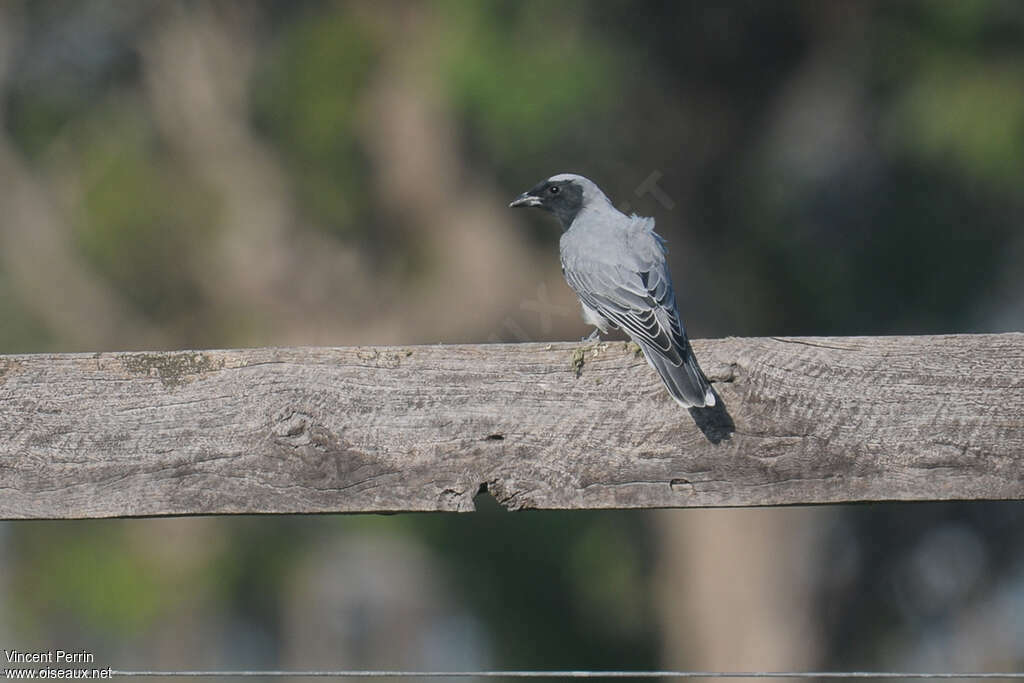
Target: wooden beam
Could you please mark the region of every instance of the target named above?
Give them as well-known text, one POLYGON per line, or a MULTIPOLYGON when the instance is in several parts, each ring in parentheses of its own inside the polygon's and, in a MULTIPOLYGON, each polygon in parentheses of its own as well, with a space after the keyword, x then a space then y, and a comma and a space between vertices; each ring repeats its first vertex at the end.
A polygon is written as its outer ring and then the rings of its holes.
POLYGON ((719 408, 684 411, 669 399, 654 373, 627 343, 315 348, 0 356, 0 519, 258 513, 469 511, 483 486, 508 509, 748 506, 881 501, 1024 499, 1024 334, 913 337, 734 338, 693 342, 698 356, 721 399, 719 408))

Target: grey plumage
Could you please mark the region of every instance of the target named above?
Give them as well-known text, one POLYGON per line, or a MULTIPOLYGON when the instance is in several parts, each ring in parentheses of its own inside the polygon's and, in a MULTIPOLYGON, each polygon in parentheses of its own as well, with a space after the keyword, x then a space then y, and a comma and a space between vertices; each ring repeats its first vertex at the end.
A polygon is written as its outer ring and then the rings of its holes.
POLYGON ((554 213, 563 226, 560 249, 563 274, 580 299, 585 320, 605 333, 610 328, 621 328, 641 349, 650 365, 657 371, 673 399, 684 407, 715 406, 716 398, 694 356, 677 309, 675 296, 665 256, 667 252, 664 241, 654 230, 653 218, 626 215, 617 210, 603 192, 589 179, 573 174, 560 174, 547 179, 515 199, 509 206, 535 206, 554 213))

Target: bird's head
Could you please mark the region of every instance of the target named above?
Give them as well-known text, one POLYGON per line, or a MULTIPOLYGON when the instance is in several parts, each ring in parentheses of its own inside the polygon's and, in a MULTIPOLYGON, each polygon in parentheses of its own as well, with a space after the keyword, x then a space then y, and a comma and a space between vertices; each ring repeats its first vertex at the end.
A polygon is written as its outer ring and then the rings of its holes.
POLYGON ((537 207, 553 213, 561 221, 563 228, 567 229, 582 209, 597 202, 611 203, 602 191, 592 181, 582 176, 568 173, 553 176, 543 181, 514 199, 509 206, 513 208, 520 207, 537 207))

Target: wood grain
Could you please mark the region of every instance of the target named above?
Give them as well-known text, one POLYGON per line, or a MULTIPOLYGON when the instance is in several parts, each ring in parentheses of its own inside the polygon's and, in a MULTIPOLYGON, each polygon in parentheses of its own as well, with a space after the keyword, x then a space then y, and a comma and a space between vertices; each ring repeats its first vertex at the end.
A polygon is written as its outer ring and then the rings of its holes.
POLYGON ((694 341, 696 351, 723 404, 719 409, 684 411, 672 402, 635 348, 622 342, 366 348, 294 348, 206 351, 0 356, 0 519, 252 513, 470 511, 482 486, 508 508, 631 508, 780 505, 895 500, 1024 499, 1024 334, 914 337, 746 338, 694 341))

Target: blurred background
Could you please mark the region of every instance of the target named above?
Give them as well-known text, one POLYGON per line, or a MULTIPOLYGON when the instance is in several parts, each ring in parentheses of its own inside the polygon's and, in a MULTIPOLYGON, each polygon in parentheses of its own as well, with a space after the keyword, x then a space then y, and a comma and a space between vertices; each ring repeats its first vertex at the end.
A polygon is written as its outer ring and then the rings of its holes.
MULTIPOLYGON (((511 197, 555 172, 578 171, 597 181, 618 205, 655 218, 668 243, 681 307, 692 336, 992 332, 1024 327, 1024 4, 1017 1, 652 1, 222 2, 85 1, 73 3, 6 0, 0 4, 0 353, 295 345, 403 344, 576 339, 588 333, 558 267, 556 223, 548 216, 505 208, 511 197)), ((1020 670, 1024 665, 1024 513, 1016 503, 885 505, 798 509, 508 514, 483 496, 476 514, 176 519, 0 523, 0 642, 6 648, 88 650, 114 668, 583 668, 1020 670)))

